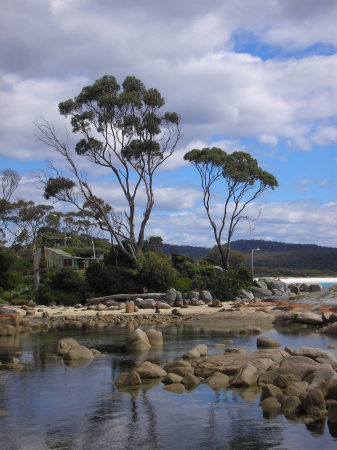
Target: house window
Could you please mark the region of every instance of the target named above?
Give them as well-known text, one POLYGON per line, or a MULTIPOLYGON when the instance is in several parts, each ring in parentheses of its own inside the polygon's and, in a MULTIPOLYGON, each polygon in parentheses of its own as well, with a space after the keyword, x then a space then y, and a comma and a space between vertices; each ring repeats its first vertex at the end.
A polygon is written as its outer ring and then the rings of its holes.
POLYGON ((64 265, 64 267, 72 267, 72 259, 64 259, 63 263, 64 265))

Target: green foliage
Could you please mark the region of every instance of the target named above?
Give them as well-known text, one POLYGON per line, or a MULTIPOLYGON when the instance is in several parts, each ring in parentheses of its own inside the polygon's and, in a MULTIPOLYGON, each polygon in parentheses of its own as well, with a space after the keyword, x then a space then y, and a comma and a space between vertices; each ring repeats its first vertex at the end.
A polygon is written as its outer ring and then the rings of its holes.
POLYGON ((193 281, 191 278, 185 277, 179 277, 179 275, 176 279, 175 285, 174 287, 179 291, 184 293, 190 291, 192 286, 193 281))
POLYGON ((151 291, 164 291, 171 287, 175 284, 176 276, 176 271, 172 267, 170 262, 167 256, 159 254, 155 252, 141 252, 137 259, 137 267, 139 283, 144 288, 151 291))
POLYGON ((96 295, 107 295, 121 293, 138 292, 138 285, 137 270, 124 267, 117 267, 109 264, 105 264, 102 262, 93 262, 86 271, 86 280, 88 285, 88 289, 96 295))
POLYGON ((44 193, 44 198, 46 199, 55 198, 59 198, 60 193, 67 192, 71 192, 74 187, 75 187, 75 183, 71 180, 61 176, 60 176, 53 178, 49 178, 45 186, 44 193))
POLYGON ((185 277, 189 277, 187 278, 193 279, 199 276, 200 274, 199 265, 191 258, 187 256, 183 255, 175 254, 176 253, 172 254, 172 264, 174 268, 178 271, 180 276, 185 277))
POLYGON ((36 301, 40 304, 61 303, 65 305, 74 305, 85 298, 86 290, 86 285, 84 280, 80 273, 67 267, 48 271, 46 275, 42 277, 39 288, 36 294, 36 301))
POLYGON ((0 248, 0 288, 5 290, 9 290, 13 289, 23 283, 23 272, 26 268, 26 264, 24 259, 17 257, 10 251, 4 248, 0 248))
MULTIPOLYGON (((203 259, 206 262, 217 266, 221 266, 221 257, 219 249, 216 245, 213 248, 209 250, 203 259)), ((233 267, 236 267, 244 265, 246 261, 246 255, 243 253, 238 251, 232 250, 231 250, 229 258, 229 265, 233 267)), ((225 251, 226 246, 223 246, 223 247, 225 251)))
POLYGON ((201 290, 204 289, 208 290, 216 297, 223 301, 233 300, 237 295, 240 289, 250 286, 252 283, 251 275, 248 269, 244 266, 237 268, 230 268, 226 270, 220 270, 213 267, 213 266, 200 264, 200 276, 192 282, 192 288, 201 290))

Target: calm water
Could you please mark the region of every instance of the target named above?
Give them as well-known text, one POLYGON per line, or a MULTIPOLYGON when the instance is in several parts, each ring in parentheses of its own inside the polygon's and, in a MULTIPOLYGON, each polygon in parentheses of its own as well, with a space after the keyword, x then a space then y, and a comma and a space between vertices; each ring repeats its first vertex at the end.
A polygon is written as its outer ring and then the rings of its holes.
MULTIPOLYGON (((123 347, 126 330, 116 329, 109 332, 87 332, 80 330, 67 330, 53 331, 43 335, 33 335, 15 340, 0 340, 0 356, 4 359, 15 351, 22 351, 21 359, 25 362, 25 369, 18 373, 0 372, 0 410, 6 411, 7 415, 0 418, 0 450, 77 449, 249 449, 337 449, 337 438, 333 437, 326 424, 322 423, 308 430, 302 423, 289 421, 282 416, 266 420, 258 406, 260 396, 258 389, 244 390, 222 390, 217 393, 202 384, 195 392, 178 395, 164 391, 161 384, 150 388, 124 392, 119 391, 113 383, 120 370, 128 370, 138 362, 125 352, 123 347), (55 354, 55 344, 59 338, 73 336, 85 345, 104 351, 106 356, 93 360, 90 364, 79 367, 66 366, 55 354)), ((201 342, 209 344, 211 354, 224 352, 213 346, 224 339, 220 334, 207 332, 186 326, 179 327, 172 326, 164 330, 164 348, 162 353, 150 354, 147 358, 162 364, 179 357, 188 349, 201 342)), ((285 334, 274 330, 266 334, 279 340, 285 345, 296 347, 304 344, 324 348, 330 343, 337 343, 337 340, 314 334, 285 334)), ((255 349, 256 337, 233 338, 233 346, 239 346, 251 351, 255 349)), ((337 436, 336 430, 330 431, 337 436)))

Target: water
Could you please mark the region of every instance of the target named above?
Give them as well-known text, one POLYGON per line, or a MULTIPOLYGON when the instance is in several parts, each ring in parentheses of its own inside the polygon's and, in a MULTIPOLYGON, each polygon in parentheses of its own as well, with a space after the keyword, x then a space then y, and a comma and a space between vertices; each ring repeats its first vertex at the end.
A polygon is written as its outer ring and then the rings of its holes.
MULTIPOLYGON (((257 388, 247 390, 231 389, 215 392, 203 384, 193 392, 177 395, 164 391, 161 382, 157 386, 130 391, 119 391, 113 383, 120 370, 128 370, 139 362, 125 352, 123 346, 126 330, 118 328, 109 332, 89 332, 81 330, 62 330, 40 335, 22 336, 18 339, 0 339, 0 354, 3 359, 19 349, 26 368, 20 373, 0 372, 0 410, 6 411, 7 415, 0 418, 0 450, 13 450, 69 449, 73 450, 120 449, 250 449, 332 449, 337 447, 337 438, 333 437, 324 423, 308 429, 300 422, 289 421, 281 415, 272 419, 265 419, 258 405, 260 393, 257 388), (73 337, 85 345, 104 351, 105 355, 79 367, 66 366, 55 354, 56 341, 63 337, 73 337)), ((149 359, 161 364, 179 357, 197 343, 207 343, 210 354, 222 353, 222 349, 215 348, 215 344, 223 341, 221 333, 208 332, 187 326, 172 326, 163 330, 164 336, 164 352, 150 354, 149 359)), ((264 334, 279 340, 284 345, 295 347, 305 344, 326 349, 329 343, 337 344, 337 340, 308 332, 295 334, 272 330, 264 334)), ((250 351, 255 350, 256 337, 233 338, 233 346, 239 346, 250 351)))

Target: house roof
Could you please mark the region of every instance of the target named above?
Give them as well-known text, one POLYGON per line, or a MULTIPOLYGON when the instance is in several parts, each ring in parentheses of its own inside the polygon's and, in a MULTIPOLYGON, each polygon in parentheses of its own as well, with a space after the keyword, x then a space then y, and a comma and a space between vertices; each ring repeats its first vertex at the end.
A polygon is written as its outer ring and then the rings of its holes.
POLYGON ((69 258, 74 258, 74 256, 69 253, 66 252, 61 249, 53 248, 47 248, 48 250, 53 252, 61 256, 63 256, 69 258))

